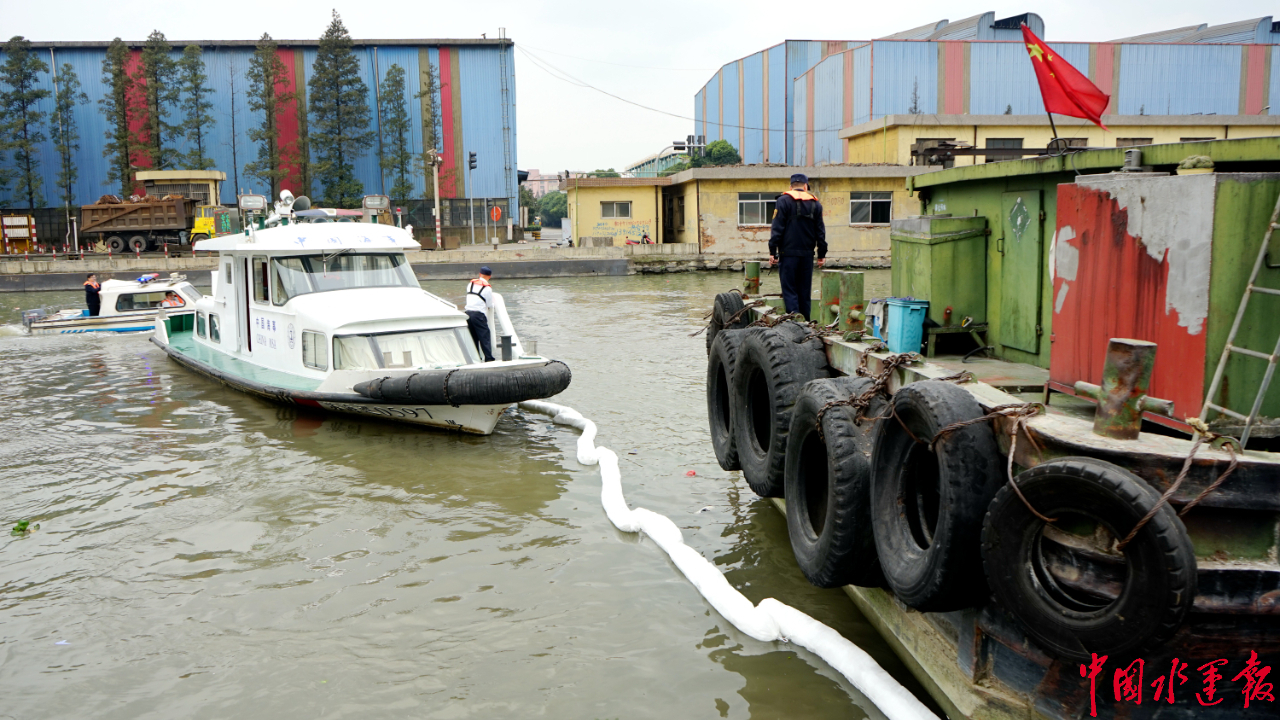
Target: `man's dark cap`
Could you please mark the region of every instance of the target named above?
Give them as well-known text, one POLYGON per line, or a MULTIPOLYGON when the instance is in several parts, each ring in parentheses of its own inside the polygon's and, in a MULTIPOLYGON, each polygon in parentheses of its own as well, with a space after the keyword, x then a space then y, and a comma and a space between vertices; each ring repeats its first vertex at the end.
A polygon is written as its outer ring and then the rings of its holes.
POLYGON ((801 183, 804 184, 808 184, 809 180, 808 180, 807 176, 801 173, 796 173, 791 176, 790 181, 793 184, 801 183))
POLYGON ((480 267, 480 274, 487 276, 491 276, 492 272, 490 268, 486 266, 480 267))

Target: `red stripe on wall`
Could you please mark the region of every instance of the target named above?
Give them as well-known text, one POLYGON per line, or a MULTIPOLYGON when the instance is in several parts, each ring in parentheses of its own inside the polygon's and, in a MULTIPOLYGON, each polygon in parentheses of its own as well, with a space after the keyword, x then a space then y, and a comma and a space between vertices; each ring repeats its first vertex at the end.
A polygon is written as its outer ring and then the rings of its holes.
MULTIPOLYGON (((277 116, 278 141, 287 161, 282 163, 282 168, 287 172, 281 183, 282 189, 288 189, 297 194, 301 187, 300 169, 297 159, 300 123, 296 98, 280 110, 277 116)), ((277 85, 276 90, 277 94, 292 94, 296 86, 295 62, 296 54, 292 49, 277 48, 277 56, 285 67, 285 82, 277 85)))
POLYGON ((1247 68, 1245 114, 1254 115, 1262 113, 1264 97, 1264 83, 1266 68, 1266 53, 1267 47, 1263 45, 1249 45, 1244 49, 1248 53, 1247 60, 1247 68))
POLYGON ((808 165, 815 165, 814 110, 814 73, 811 71, 806 74, 806 122, 807 128, 806 145, 807 151, 805 160, 808 165))
POLYGON ((1097 87, 1105 93, 1111 96, 1105 114, 1113 114, 1115 110, 1116 99, 1113 90, 1114 51, 1115 45, 1107 43, 1096 44, 1095 57, 1095 72, 1092 80, 1097 87))
POLYGON ((964 54, 965 42, 945 42, 945 79, 944 114, 964 114, 964 54))
MULTIPOLYGON (((126 102, 129 131, 132 137, 130 142, 139 146, 151 142, 146 126, 149 116, 146 104, 145 90, 146 82, 140 79, 137 83, 130 82, 126 97, 126 102)), ((138 169, 152 169, 152 161, 149 153, 145 148, 139 147, 131 152, 131 163, 138 169)), ((141 73, 141 50, 131 50, 126 65, 126 71, 131 78, 141 73)))
MULTIPOLYGON (((442 170, 456 167, 454 136, 453 111, 454 104, 452 76, 452 58, 448 48, 440 47, 438 51, 438 75, 439 79, 442 123, 443 157, 442 170)), ((453 173, 442 172, 440 179, 441 195, 447 197, 457 197, 456 180, 453 173)))

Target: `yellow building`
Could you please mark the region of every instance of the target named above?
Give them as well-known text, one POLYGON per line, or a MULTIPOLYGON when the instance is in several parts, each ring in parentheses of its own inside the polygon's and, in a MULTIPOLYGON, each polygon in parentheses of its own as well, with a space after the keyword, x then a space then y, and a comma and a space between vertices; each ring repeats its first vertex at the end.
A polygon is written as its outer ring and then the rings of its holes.
MULTIPOLYGON (((944 140, 962 143, 975 148, 1045 149, 1053 135, 1047 116, 1037 115, 900 114, 846 128, 839 133, 842 142, 846 142, 848 161, 854 163, 926 164, 925 158, 912 158, 912 145, 921 141, 944 140)), ((1085 120, 1055 116, 1058 135, 1075 147, 1108 148, 1193 141, 1275 136, 1280 135, 1280 116, 1256 115, 1165 115, 1161 116, 1110 115, 1102 117, 1106 131, 1085 120)), ((987 157, 976 155, 956 157, 954 165, 971 165, 999 159, 1017 159, 1021 156, 987 157)))
POLYGON ((690 169, 665 178, 587 178, 567 180, 561 187, 568 192, 569 218, 567 222, 577 246, 624 245, 628 239, 639 240, 646 231, 655 243, 687 243, 698 253, 738 256, 766 256, 775 198, 789 187, 789 176, 798 172, 809 176, 811 190, 823 204, 830 257, 886 262, 890 251, 889 224, 892 219, 917 212, 919 202, 907 196, 905 178, 936 169, 923 167, 831 165, 813 168, 773 166, 739 166, 690 169))

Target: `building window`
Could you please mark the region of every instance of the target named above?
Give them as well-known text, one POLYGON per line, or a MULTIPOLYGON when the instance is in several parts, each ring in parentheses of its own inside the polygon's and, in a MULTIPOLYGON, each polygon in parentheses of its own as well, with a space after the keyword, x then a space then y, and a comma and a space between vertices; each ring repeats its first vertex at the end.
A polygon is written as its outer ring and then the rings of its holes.
POLYGON ((1179 142, 1193 142, 1208 141, 1212 141, 1218 139, 1215 137, 1182 137, 1179 142))
POLYGON ((1135 138, 1116 138, 1116 147, 1128 147, 1145 145, 1149 145, 1153 144, 1153 138, 1135 138))
POLYGON ((210 313, 208 318, 209 320, 209 338, 211 342, 220 343, 220 327, 218 315, 210 313))
POLYGON ((616 218, 627 219, 631 218, 631 202, 601 202, 601 218, 616 218))
POLYGON ((738 193, 738 224, 742 226, 761 225, 769 225, 772 221, 776 205, 776 195, 772 193, 738 193))
POLYGON ((196 317, 196 332, 199 337, 203 338, 207 337, 206 326, 206 315, 202 312, 197 312, 196 317))
POLYGON ((266 258, 259 256, 252 259, 254 291, 254 298, 256 302, 264 303, 268 302, 269 284, 269 266, 266 258))
MULTIPOLYGON (((1023 149, 1023 138, 987 138, 984 145, 988 149, 1023 149)), ((999 155, 990 155, 986 156, 985 161, 990 162, 1021 157, 1020 155, 1010 155, 1003 154, 999 155)))
POLYGON ((850 204, 851 215, 850 224, 888 224, 891 220, 892 192, 852 192, 850 204))
POLYGON ((232 266, 230 262, 224 264, 224 280, 228 287, 230 287, 232 283, 232 266))
POLYGON ((328 352, 324 334, 308 331, 302 331, 302 351, 303 363, 306 367, 319 370, 328 370, 328 352))

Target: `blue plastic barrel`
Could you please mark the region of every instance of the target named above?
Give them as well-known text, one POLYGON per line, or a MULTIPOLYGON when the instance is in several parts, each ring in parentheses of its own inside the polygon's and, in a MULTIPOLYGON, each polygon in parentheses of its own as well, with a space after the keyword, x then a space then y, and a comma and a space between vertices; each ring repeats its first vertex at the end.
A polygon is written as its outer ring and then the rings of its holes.
POLYGON ((888 309, 887 330, 887 343, 891 353, 920 352, 923 340, 923 326, 927 313, 928 301, 891 298, 887 300, 888 309))

